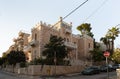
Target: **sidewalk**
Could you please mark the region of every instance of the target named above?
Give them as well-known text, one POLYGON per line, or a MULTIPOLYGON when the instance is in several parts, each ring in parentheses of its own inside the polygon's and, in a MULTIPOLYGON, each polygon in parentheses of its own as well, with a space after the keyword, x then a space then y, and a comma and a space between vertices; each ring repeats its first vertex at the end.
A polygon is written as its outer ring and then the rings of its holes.
POLYGON ((6 71, 1 70, 1 72, 7 74, 11 76, 13 76, 17 78, 26 79, 41 79, 40 76, 36 76, 26 75, 21 74, 13 73, 6 71))
POLYGON ((110 77, 109 79, 117 79, 117 76, 112 76, 114 77, 110 77))
MULTIPOLYGON (((2 72, 9 75, 14 76, 17 78, 24 79, 52 79, 56 78, 57 79, 66 77, 70 77, 80 75, 80 73, 76 73, 63 75, 55 76, 36 76, 26 75, 14 73, 4 71, 0 71, 2 72)), ((117 79, 117 76, 109 76, 109 79, 117 79)), ((107 79, 105 76, 100 78, 98 79, 107 79)))

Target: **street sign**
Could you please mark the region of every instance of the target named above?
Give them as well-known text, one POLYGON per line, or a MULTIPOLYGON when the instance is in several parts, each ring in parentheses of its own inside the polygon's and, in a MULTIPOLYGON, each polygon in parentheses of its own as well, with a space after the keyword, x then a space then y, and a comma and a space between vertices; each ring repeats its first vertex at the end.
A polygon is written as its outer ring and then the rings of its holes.
POLYGON ((105 51, 104 54, 105 57, 109 57, 110 55, 111 54, 107 51, 105 51))
POLYGON ((104 55, 106 58, 107 71, 107 79, 109 79, 109 74, 108 61, 108 57, 110 56, 110 52, 106 51, 105 50, 104 55))

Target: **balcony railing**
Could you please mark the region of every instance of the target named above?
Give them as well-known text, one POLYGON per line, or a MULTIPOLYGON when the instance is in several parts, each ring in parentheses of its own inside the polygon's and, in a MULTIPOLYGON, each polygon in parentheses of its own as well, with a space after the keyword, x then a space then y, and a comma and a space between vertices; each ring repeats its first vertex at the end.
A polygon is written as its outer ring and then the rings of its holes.
POLYGON ((70 33, 71 35, 72 31, 70 29, 66 29, 65 31, 66 33, 70 33))
POLYGON ((77 45, 71 42, 66 42, 64 43, 65 45, 66 46, 70 48, 77 48, 77 45))
POLYGON ((35 47, 37 43, 37 41, 33 39, 30 43, 30 46, 35 47))
POLYGON ((24 46, 24 49, 22 49, 26 52, 32 51, 31 50, 31 46, 29 44, 28 46, 24 46))

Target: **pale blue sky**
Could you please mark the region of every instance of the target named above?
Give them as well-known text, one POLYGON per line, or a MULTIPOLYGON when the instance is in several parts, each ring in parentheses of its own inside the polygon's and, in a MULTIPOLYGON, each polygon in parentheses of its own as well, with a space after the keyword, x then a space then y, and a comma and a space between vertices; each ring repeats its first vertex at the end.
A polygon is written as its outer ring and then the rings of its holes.
MULTIPOLYGON (((13 43, 12 39, 17 37, 20 30, 23 30, 30 33, 31 32, 31 28, 36 24, 41 21, 45 22, 48 24, 53 24, 58 21, 58 20, 60 16, 64 17, 83 2, 86 0, 0 0, 0 28, 1 26, 0 32, 1 36, 0 45, 0 57, 3 51, 4 53, 9 47, 9 46, 13 44, 13 43)), ((105 0, 88 0, 88 2, 81 7, 76 11, 64 20, 65 21, 69 23, 70 22, 74 23, 73 24, 73 33, 75 34, 79 34, 79 33, 76 29, 76 27, 84 22, 87 23, 91 23, 92 31, 97 42, 100 38, 105 35, 108 30, 109 29, 114 26, 118 24, 120 24, 120 0, 106 0, 105 4, 101 7, 100 7, 105 0), (97 9, 99 8, 96 13, 94 13, 91 17, 87 19, 91 14, 92 13, 97 9)), ((120 37, 118 37, 115 42, 115 46, 117 46, 117 48, 120 44, 120 37)))

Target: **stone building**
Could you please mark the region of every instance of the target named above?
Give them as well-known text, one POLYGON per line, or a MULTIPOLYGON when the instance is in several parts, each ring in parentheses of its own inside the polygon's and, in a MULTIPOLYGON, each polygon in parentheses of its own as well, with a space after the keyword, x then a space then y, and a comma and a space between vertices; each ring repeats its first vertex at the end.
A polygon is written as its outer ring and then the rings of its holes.
POLYGON ((59 37, 62 37, 65 41, 64 43, 67 48, 67 49, 69 53, 68 52, 69 59, 73 65, 77 64, 81 64, 86 60, 87 62, 86 58, 89 57, 89 53, 88 52, 93 49, 93 38, 90 37, 86 35, 80 36, 82 35, 76 35, 72 33, 72 23, 67 23, 62 20, 62 17, 60 17, 59 21, 53 25, 48 24, 41 22, 37 24, 36 25, 36 26, 32 28, 31 33, 30 41, 27 46, 24 47, 24 51, 31 54, 31 60, 35 60, 33 59, 41 57, 42 59, 42 52, 44 49, 44 45, 49 42, 50 37, 51 35, 55 35, 59 37), (83 62, 80 61, 83 60, 83 62))
POLYGON ((25 45, 26 46, 28 43, 28 37, 31 35, 29 34, 21 31, 18 33, 18 37, 13 39, 14 43, 13 48, 14 46, 14 50, 23 51, 25 45))
MULTIPOLYGON (((9 47, 9 48, 6 52, 6 53, 10 53, 11 50, 20 51, 24 51, 24 47, 25 47, 29 44, 29 40, 30 34, 20 31, 18 34, 18 37, 13 39, 14 44, 9 47)), ((28 54, 30 53, 25 52, 25 53, 27 60, 32 56, 28 54)))
POLYGON ((93 43, 94 39, 89 36, 85 35, 87 34, 81 35, 76 35, 72 33, 72 23, 67 23, 62 20, 62 17, 60 17, 59 21, 53 25, 48 24, 41 22, 37 24, 31 29, 31 34, 26 33, 21 31, 18 33, 18 37, 13 40, 14 42, 14 44, 10 46, 10 48, 6 51, 9 52, 11 50, 21 50, 25 52, 27 59, 28 62, 30 62, 30 61, 35 59, 36 58, 40 58, 44 57, 42 55, 42 51, 44 50, 44 46, 49 42, 50 38, 51 35, 55 35, 59 37, 62 37, 63 38, 65 42, 64 43, 67 48, 68 52, 68 57, 70 58, 67 58, 71 61, 71 65, 80 65, 87 64, 88 62, 88 57, 90 60, 90 56, 89 51, 92 50, 93 50, 94 45, 93 43))

